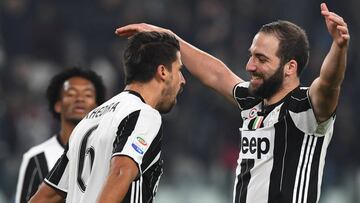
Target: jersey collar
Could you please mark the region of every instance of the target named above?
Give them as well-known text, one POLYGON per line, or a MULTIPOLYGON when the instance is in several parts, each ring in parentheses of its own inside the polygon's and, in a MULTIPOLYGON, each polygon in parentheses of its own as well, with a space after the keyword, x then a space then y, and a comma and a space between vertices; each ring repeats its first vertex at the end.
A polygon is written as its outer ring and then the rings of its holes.
POLYGON ((146 103, 142 96, 141 97, 140 93, 137 92, 132 90, 124 90, 124 92, 129 92, 129 93, 134 95, 140 98, 142 102, 143 101, 145 103, 146 103))

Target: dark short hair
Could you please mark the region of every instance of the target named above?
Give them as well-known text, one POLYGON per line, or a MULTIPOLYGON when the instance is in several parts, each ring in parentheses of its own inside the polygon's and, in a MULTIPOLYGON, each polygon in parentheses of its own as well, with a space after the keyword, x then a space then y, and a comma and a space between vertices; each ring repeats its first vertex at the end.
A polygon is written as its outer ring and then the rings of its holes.
POLYGON ((52 113, 55 118, 60 119, 60 114, 56 112, 54 107, 57 101, 61 100, 61 92, 64 82, 69 79, 73 77, 80 77, 88 80, 94 85, 96 93, 96 103, 99 105, 105 101, 105 98, 106 90, 101 77, 98 74, 91 70, 78 67, 73 67, 61 72, 54 76, 51 80, 46 92, 46 96, 48 101, 48 106, 51 113, 52 113))
POLYGON ((259 32, 261 32, 269 34, 273 34, 279 41, 279 47, 276 55, 280 58, 280 65, 282 66, 291 60, 295 60, 298 64, 297 75, 300 76, 302 72, 308 63, 309 55, 309 44, 307 36, 305 32, 302 28, 295 24, 288 21, 279 20, 277 21, 263 25, 259 32))
POLYGON ((135 81, 140 82, 146 82, 153 78, 159 65, 163 65, 171 71, 171 65, 176 59, 177 53, 180 49, 179 43, 175 36, 166 33, 152 32, 140 32, 133 36, 130 40, 124 52, 123 60, 124 64, 125 80, 126 85, 131 83, 135 81))

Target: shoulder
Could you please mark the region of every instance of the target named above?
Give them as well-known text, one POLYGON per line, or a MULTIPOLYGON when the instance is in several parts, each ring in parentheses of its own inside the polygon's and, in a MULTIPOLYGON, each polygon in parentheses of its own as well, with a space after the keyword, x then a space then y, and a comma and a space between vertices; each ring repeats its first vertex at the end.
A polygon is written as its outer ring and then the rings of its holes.
POLYGON ((260 102, 262 101, 262 99, 254 96, 249 93, 249 88, 250 82, 241 82, 234 86, 233 92, 233 96, 240 109, 243 110, 249 109, 256 105, 260 102))
POLYGON ((140 107, 133 110, 129 115, 131 117, 136 117, 137 123, 139 123, 139 125, 145 125, 150 126, 157 125, 161 125, 162 121, 162 118, 160 113, 155 109, 146 104, 145 104, 140 107))
POLYGON ((25 158, 30 158, 35 156, 48 150, 54 150, 55 146, 56 148, 61 147, 62 149, 62 147, 57 140, 56 136, 55 135, 50 138, 42 143, 41 143, 38 145, 32 147, 22 156, 25 158))
POLYGON ((299 87, 297 88, 293 91, 291 95, 291 99, 296 100, 301 100, 308 99, 309 95, 308 96, 309 87, 299 87))
POLYGON ((244 93, 248 93, 248 89, 250 84, 250 82, 241 82, 237 84, 236 84, 233 89, 233 96, 236 96, 237 94, 244 93))
POLYGON ((144 101, 137 96, 130 93, 125 94, 126 92, 124 94, 125 97, 126 95, 126 101, 128 105, 126 105, 126 109, 130 110, 130 113, 128 114, 138 114, 139 118, 146 119, 146 122, 153 123, 153 122, 157 122, 161 123, 161 114, 155 109, 149 105, 145 103, 144 102, 144 101))

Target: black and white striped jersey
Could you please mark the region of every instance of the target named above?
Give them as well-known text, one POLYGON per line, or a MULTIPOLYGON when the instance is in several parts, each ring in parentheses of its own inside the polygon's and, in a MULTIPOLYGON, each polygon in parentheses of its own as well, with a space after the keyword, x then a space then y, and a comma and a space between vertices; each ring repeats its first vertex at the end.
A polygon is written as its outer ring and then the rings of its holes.
POLYGON ((315 203, 319 201, 322 178, 327 148, 332 136, 335 115, 326 121, 320 124, 317 123, 311 104, 308 92, 308 88, 298 87, 291 92, 283 99, 277 103, 269 106, 264 106, 262 100, 251 96, 248 91, 249 82, 244 82, 239 84, 234 87, 234 97, 241 111, 240 146, 240 150, 236 172, 236 178, 234 188, 234 203, 315 203))
POLYGON ((65 148, 62 146, 58 136, 54 136, 42 143, 29 149, 23 156, 22 162, 20 167, 18 179, 15 199, 15 203, 26 203, 34 195, 38 188, 38 187, 44 179, 49 171, 54 165, 58 159, 62 154, 65 148))
POLYGON ((64 153, 44 181, 51 186, 67 194, 66 202, 87 203, 95 202, 108 175, 110 165, 110 161, 113 156, 126 156, 131 158, 138 166, 140 175, 131 185, 123 202, 126 203, 151 203, 154 198, 162 171, 162 159, 160 158, 162 137, 162 123, 160 113, 145 103, 141 96, 137 93, 132 91, 124 91, 90 112, 74 129, 64 153))

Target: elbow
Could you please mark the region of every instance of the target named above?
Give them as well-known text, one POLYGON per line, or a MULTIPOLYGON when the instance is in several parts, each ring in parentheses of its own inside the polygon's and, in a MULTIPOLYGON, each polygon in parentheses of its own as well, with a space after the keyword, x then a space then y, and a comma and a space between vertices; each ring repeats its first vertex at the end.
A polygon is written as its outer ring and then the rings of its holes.
POLYGON ((138 170, 134 170, 134 168, 123 166, 125 167, 120 167, 116 170, 114 170, 111 172, 111 176, 117 179, 122 180, 128 180, 126 181, 131 182, 133 181, 138 177, 139 173, 139 171, 138 170))

